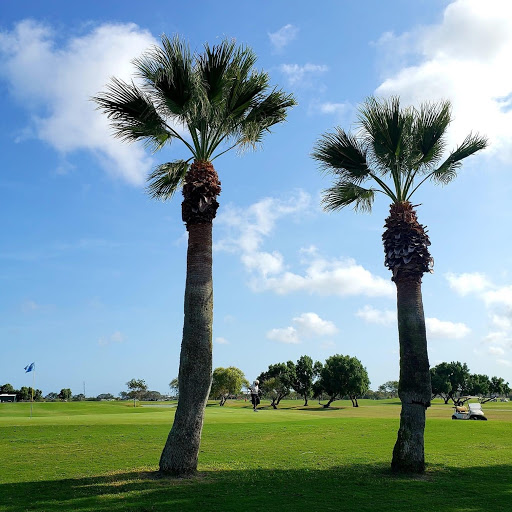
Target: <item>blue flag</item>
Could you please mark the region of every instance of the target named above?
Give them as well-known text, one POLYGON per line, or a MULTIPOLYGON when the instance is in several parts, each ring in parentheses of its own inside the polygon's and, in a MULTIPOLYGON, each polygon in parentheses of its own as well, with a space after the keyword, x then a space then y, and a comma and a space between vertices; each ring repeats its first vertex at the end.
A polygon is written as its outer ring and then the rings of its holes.
POLYGON ((30 372, 34 370, 35 370, 35 362, 34 362, 29 365, 28 365, 24 368, 26 373, 30 372))

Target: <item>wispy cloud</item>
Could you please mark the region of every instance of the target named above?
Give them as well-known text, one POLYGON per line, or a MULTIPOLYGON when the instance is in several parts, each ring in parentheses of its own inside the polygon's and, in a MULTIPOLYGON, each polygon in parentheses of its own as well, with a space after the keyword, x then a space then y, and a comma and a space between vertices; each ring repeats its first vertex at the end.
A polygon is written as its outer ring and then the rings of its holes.
POLYGON ((316 77, 328 71, 328 67, 326 65, 322 65, 307 63, 303 65, 295 64, 282 64, 280 67, 281 72, 285 75, 288 81, 291 86, 299 85, 303 86, 307 85, 311 85, 311 80, 316 77))
MULTIPOLYGON (((132 59, 157 42, 152 35, 134 24, 103 24, 85 35, 67 40, 61 47, 57 43, 58 33, 48 25, 31 20, 25 20, 18 23, 12 31, 0 33, 0 55, 3 61, 0 76, 8 83, 10 92, 29 113, 32 127, 24 132, 43 140, 64 156, 78 150, 89 150, 96 156, 105 171, 135 185, 143 184, 146 172, 152 167, 152 159, 147 156, 140 145, 127 145, 112 137, 107 118, 96 110, 90 98, 103 89, 112 75, 129 81, 133 74, 132 59)), ((70 164, 63 163, 60 168, 70 169, 70 164)))
POLYGON ((389 280, 374 275, 351 258, 327 258, 320 255, 316 248, 312 247, 301 250, 301 272, 292 272, 286 263, 283 255, 278 251, 263 251, 262 247, 267 239, 274 231, 277 221, 290 215, 295 219, 310 212, 311 197, 303 191, 298 191, 286 201, 266 197, 244 209, 232 206, 228 206, 219 217, 217 225, 227 233, 215 246, 216 250, 224 250, 239 254, 242 262, 250 275, 249 284, 254 291, 270 291, 282 295, 298 292, 304 292, 313 294, 346 296, 363 295, 371 297, 386 296, 391 298, 394 294, 394 287, 389 280))
POLYGON ((225 345, 229 344, 229 341, 226 339, 222 337, 218 337, 214 339, 217 344, 225 345))
POLYGON ((271 33, 268 33, 269 38, 274 50, 278 51, 282 51, 287 45, 297 37, 299 30, 297 27, 291 24, 287 24, 275 32, 271 33))
POLYGON ((450 128, 452 143, 460 143, 470 130, 478 131, 489 137, 491 144, 489 151, 508 162, 512 161, 512 83, 510 67, 510 56, 512 52, 512 3, 508 0, 494 0, 488 3, 477 0, 457 0, 449 4, 445 9, 440 23, 422 27, 398 36, 386 32, 379 43, 384 54, 402 62, 401 67, 393 71, 375 91, 378 96, 399 95, 405 103, 417 104, 426 100, 437 101, 441 98, 450 99, 453 105, 454 120, 450 128))
MULTIPOLYGON (((427 333, 427 337, 433 339, 460 339, 467 336, 471 331, 464 323, 447 321, 443 321, 432 317, 426 317, 425 321, 427 333)), ((391 326, 396 325, 397 319, 396 311, 386 310, 379 310, 369 305, 367 305, 356 312, 356 315, 368 323, 386 326, 391 326)))
POLYGON ((443 321, 436 318, 426 318, 425 320, 427 333, 427 337, 437 339, 461 339, 467 336, 472 331, 463 323, 457 322, 443 321))
POLYGON ((292 325, 284 328, 276 328, 267 332, 267 338, 278 342, 290 344, 298 344, 305 338, 332 336, 337 333, 338 329, 333 322, 323 319, 317 314, 312 312, 308 312, 292 319, 292 325))
POLYGON ((98 340, 98 344, 101 346, 106 346, 112 344, 119 344, 124 342, 125 341, 125 337, 120 331, 116 331, 110 335, 100 337, 98 340))
POLYGON ((395 311, 387 310, 380 310, 376 309, 369 305, 365 305, 364 307, 356 312, 356 316, 362 319, 368 323, 383 325, 388 326, 396 324, 397 319, 395 311))

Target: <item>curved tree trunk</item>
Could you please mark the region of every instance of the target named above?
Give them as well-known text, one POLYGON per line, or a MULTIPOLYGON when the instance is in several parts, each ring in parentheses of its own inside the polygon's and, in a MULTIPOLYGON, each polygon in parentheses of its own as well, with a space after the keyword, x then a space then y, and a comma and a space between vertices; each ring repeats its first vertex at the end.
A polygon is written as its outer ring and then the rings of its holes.
POLYGON ((402 405, 398 437, 393 451, 392 468, 395 471, 421 473, 425 470, 424 451, 424 436, 426 408, 430 407, 431 390, 426 333, 421 291, 421 276, 416 279, 395 279, 397 290, 397 307, 400 350, 400 370, 399 393, 402 405))
POLYGON ((179 398, 173 425, 160 458, 160 471, 180 476, 193 474, 197 469, 197 465, 204 413, 210 390, 212 374, 212 332, 213 310, 212 255, 212 223, 218 204, 215 198, 220 192, 220 184, 213 166, 207 162, 194 162, 186 175, 183 190, 184 200, 182 206, 182 214, 188 230, 187 273, 184 304, 184 322, 179 371, 179 398))
POLYGON ((400 351, 400 376, 398 393, 401 400, 402 406, 398 436, 393 452, 392 467, 393 471, 420 473, 425 470, 424 446, 425 413, 430 404, 432 394, 427 348, 427 342, 421 290, 421 283, 423 274, 431 271, 432 260, 428 248, 430 242, 423 226, 418 223, 415 210, 409 201, 391 204, 390 214, 385 223, 386 228, 383 238, 386 257, 385 264, 393 273, 392 280, 396 283, 397 293, 397 311, 400 351))

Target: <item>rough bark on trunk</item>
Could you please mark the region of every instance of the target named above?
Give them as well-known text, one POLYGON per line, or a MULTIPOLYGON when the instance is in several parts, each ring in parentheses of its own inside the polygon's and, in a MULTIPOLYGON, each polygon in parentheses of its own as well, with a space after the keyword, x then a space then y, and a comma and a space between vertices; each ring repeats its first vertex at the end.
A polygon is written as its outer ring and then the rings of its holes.
POLYGON ((430 377, 425 324, 421 292, 421 276, 415 280, 411 279, 395 279, 397 290, 397 305, 400 348, 400 371, 399 394, 402 404, 402 408, 398 436, 393 453, 392 467, 393 471, 421 473, 425 470, 424 451, 425 410, 430 406, 431 392, 430 377))
POLYGON ((422 273, 431 271, 432 259, 428 250, 430 242, 423 226, 418 223, 415 210, 409 202, 391 204, 390 214, 386 221, 386 230, 383 235, 384 246, 386 255, 385 264, 393 273, 392 280, 396 283, 397 293, 397 311, 400 351, 400 369, 399 394, 402 404, 400 423, 397 439, 393 452, 392 469, 398 472, 422 473, 425 469, 424 446, 425 413, 430 404, 432 394, 427 347, 426 332, 421 290, 422 273))
POLYGON ((194 162, 186 175, 183 190, 182 216, 188 231, 187 272, 184 305, 184 322, 178 381, 180 393, 173 425, 160 458, 160 471, 179 476, 192 475, 197 469, 198 456, 205 409, 211 387, 212 369, 212 332, 213 310, 212 255, 212 221, 215 216, 218 205, 216 197, 220 192, 220 183, 213 167, 209 162, 194 162))
POLYGON ((327 403, 323 405, 324 408, 328 408, 331 404, 331 403, 338 397, 334 396, 332 397, 331 397, 327 403))

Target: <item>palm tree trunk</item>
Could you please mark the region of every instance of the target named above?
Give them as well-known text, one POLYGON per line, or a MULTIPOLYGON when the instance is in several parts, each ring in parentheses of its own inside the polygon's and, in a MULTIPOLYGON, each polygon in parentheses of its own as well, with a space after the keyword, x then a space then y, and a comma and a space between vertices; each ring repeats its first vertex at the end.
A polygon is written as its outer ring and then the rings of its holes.
POLYGON ((424 449, 424 440, 425 418, 426 409, 430 406, 431 390, 426 332, 421 290, 421 273, 402 275, 398 272, 394 279, 397 289, 397 306, 400 352, 400 367, 399 396, 402 402, 402 406, 398 436, 393 452, 392 467, 393 471, 420 473, 425 470, 424 449))
POLYGON ((184 306, 184 324, 180 358, 179 381, 179 400, 173 425, 160 459, 160 471, 180 476, 192 474, 196 471, 204 413, 211 385, 212 365, 212 329, 213 307, 212 264, 212 222, 188 225, 187 273, 184 306))

